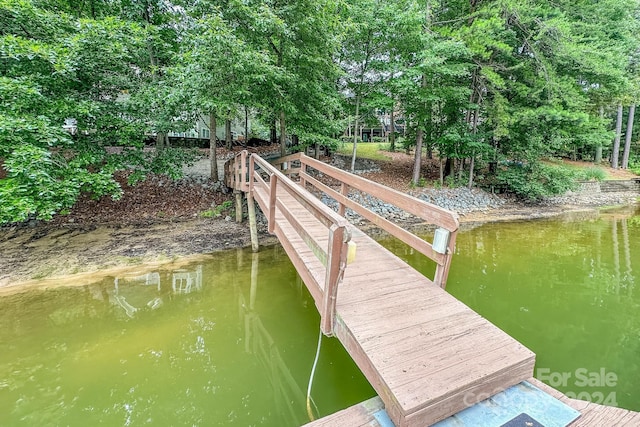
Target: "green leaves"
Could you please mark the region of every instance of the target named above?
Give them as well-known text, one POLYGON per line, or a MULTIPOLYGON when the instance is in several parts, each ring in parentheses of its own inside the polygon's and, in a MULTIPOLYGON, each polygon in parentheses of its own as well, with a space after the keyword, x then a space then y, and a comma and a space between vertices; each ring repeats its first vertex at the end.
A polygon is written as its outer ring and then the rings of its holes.
POLYGON ((42 3, 39 8, 30 0, 0 0, 0 157, 8 176, 0 181, 0 223, 23 221, 30 218, 47 219, 60 210, 71 207, 81 192, 88 192, 99 198, 104 195, 119 196, 121 190, 113 177, 114 170, 132 167, 177 176, 181 164, 169 162, 186 160, 181 155, 141 156, 109 155, 104 146, 123 145, 141 147, 149 117, 139 114, 146 111, 130 99, 151 75, 150 68, 158 64, 156 56, 150 55, 149 42, 153 46, 162 45, 157 31, 151 27, 146 28, 133 21, 112 17, 98 17, 108 9, 102 4, 91 13, 99 19, 76 18, 61 11, 70 5, 42 3), (66 118, 76 119, 77 129, 74 137, 62 129, 66 118))
POLYGON ((504 185, 517 195, 524 199, 531 200, 538 200, 545 197, 562 194, 570 190, 575 189, 576 185, 575 179, 577 176, 575 172, 565 167, 550 165, 538 162, 527 163, 515 162, 508 162, 500 168, 497 177, 498 183, 504 185))

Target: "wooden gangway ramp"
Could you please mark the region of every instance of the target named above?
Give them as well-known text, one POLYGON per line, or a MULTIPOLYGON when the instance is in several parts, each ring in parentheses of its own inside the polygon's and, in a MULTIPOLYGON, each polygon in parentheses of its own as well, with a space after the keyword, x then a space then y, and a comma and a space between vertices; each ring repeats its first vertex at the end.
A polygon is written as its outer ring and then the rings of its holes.
POLYGON ((243 152, 225 166, 226 185, 247 194, 250 218, 255 199, 267 219, 269 232, 277 236, 313 297, 321 317, 321 329, 327 335, 338 338, 381 398, 390 417, 396 426, 428 426, 532 376, 536 356, 521 344, 446 292, 444 288, 454 250, 458 221, 455 214, 407 195, 335 168, 301 154, 292 155, 270 163, 256 155, 243 152), (424 276, 344 219, 345 209, 351 209, 436 262, 436 271, 433 280, 424 276), (436 238, 433 244, 417 237, 349 198, 350 193, 365 194, 393 204, 434 225, 436 238), (336 202, 336 212, 317 199, 324 194, 336 202))

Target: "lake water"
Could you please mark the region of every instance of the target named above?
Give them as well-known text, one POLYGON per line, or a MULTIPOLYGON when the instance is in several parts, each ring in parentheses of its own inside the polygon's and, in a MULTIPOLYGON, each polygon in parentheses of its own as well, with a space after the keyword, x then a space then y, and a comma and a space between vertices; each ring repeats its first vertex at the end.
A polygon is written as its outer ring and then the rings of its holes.
MULTIPOLYGON (((613 211, 589 217, 487 224, 459 234, 446 290, 536 353, 536 377, 571 396, 599 403, 640 411, 640 210, 613 211)), ((433 265, 397 241, 385 241, 385 245, 419 270, 432 277, 433 265)))
MULTIPOLYGON (((309 421, 306 392, 318 337, 319 317, 314 304, 283 250, 275 246, 254 254, 246 250, 228 251, 173 270, 149 270, 46 290, 33 290, 0 297, 0 426, 105 425, 296 426, 309 421)), ((595 218, 489 224, 460 233, 447 290, 537 353, 536 376, 570 395, 640 411, 640 238, 640 211, 615 212, 595 218)), ((336 339, 324 338, 312 390, 311 415, 324 416, 369 398, 375 393, 336 339)), ((384 241, 385 245, 432 278, 433 265, 397 241, 384 241)))
MULTIPOLYGON (((306 391, 318 340, 319 316, 311 297, 298 279, 285 253, 276 246, 254 254, 245 250, 226 252, 176 270, 143 271, 122 277, 107 277, 97 283, 21 293, 0 298, 0 426, 178 425, 199 426, 298 426, 309 421, 306 400, 306 391)), ((314 416, 326 415, 374 396, 374 392, 337 340, 324 338, 313 384, 311 408, 314 416)))

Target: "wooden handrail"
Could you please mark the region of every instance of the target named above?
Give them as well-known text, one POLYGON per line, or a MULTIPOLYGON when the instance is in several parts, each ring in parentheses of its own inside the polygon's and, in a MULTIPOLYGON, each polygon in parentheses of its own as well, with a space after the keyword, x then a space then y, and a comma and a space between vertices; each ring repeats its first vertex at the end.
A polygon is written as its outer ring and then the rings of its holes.
POLYGON ((307 156, 302 153, 298 153, 278 160, 278 164, 285 162, 299 162, 300 166, 296 168, 290 168, 284 172, 289 175, 298 173, 301 186, 311 185, 336 201, 339 205, 338 213, 344 216, 345 208, 349 208, 434 261, 437 265, 433 281, 438 286, 445 287, 452 255, 455 248, 455 241, 459 223, 458 216, 454 213, 425 201, 339 169, 307 156), (442 253, 436 252, 431 244, 348 197, 349 188, 353 188, 399 208, 449 232, 449 239, 446 251, 442 253), (335 190, 319 181, 308 173, 308 166, 340 182, 340 191, 335 190))
POLYGON ((459 222, 456 214, 422 200, 336 168, 300 153, 287 156, 270 163, 256 154, 249 155, 244 151, 225 164, 225 177, 229 186, 237 190, 248 192, 251 201, 255 198, 267 218, 269 232, 277 235, 313 296, 321 316, 321 328, 325 334, 332 335, 335 318, 337 289, 346 268, 351 236, 348 222, 344 216, 345 208, 351 209, 436 262, 437 266, 433 282, 444 289, 453 253, 459 222), (449 237, 445 250, 436 251, 431 244, 348 197, 351 188, 373 196, 382 201, 393 205, 447 231, 449 237), (293 198, 327 228, 328 240, 325 247, 307 232, 296 216, 277 196, 283 191, 293 198), (324 279, 320 279, 316 268, 309 265, 288 239, 292 232, 296 233, 324 268, 324 279), (337 213, 305 189, 308 184, 337 201, 339 205, 337 213), (309 174, 308 167, 338 181, 340 185, 339 192, 309 174), (299 175, 299 184, 289 179, 293 175, 299 175))
POLYGON ((297 269, 309 287, 316 287, 317 293, 316 304, 321 315, 321 330, 327 335, 332 335, 335 321, 337 289, 346 268, 349 243, 351 236, 347 220, 332 210, 305 189, 292 181, 275 166, 253 153, 249 158, 247 191, 253 193, 267 218, 269 232, 278 236, 297 269), (327 228, 328 236, 326 249, 308 233, 292 212, 278 199, 279 191, 284 191, 294 198, 321 223, 327 228), (324 275, 322 287, 314 274, 308 273, 309 266, 304 265, 304 261, 288 242, 283 226, 276 223, 276 211, 280 213, 279 218, 284 220, 289 228, 294 230, 324 267, 324 275), (268 176, 268 182, 264 179, 268 176))

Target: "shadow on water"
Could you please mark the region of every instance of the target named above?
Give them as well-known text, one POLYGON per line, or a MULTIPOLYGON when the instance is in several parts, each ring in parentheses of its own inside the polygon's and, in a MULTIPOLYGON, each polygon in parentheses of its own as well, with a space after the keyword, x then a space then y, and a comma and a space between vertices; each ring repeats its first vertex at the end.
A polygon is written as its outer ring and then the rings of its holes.
MULTIPOLYGON (((225 425, 297 426, 309 421, 306 406, 306 390, 316 347, 319 318, 313 301, 283 251, 275 246, 255 255, 245 250, 232 251, 174 270, 159 269, 110 277, 88 284, 70 283, 66 286, 7 295, 0 298, 0 425, 225 425)), ((326 415, 371 397, 374 393, 337 340, 325 338, 313 386, 313 398, 319 415, 326 415)))

